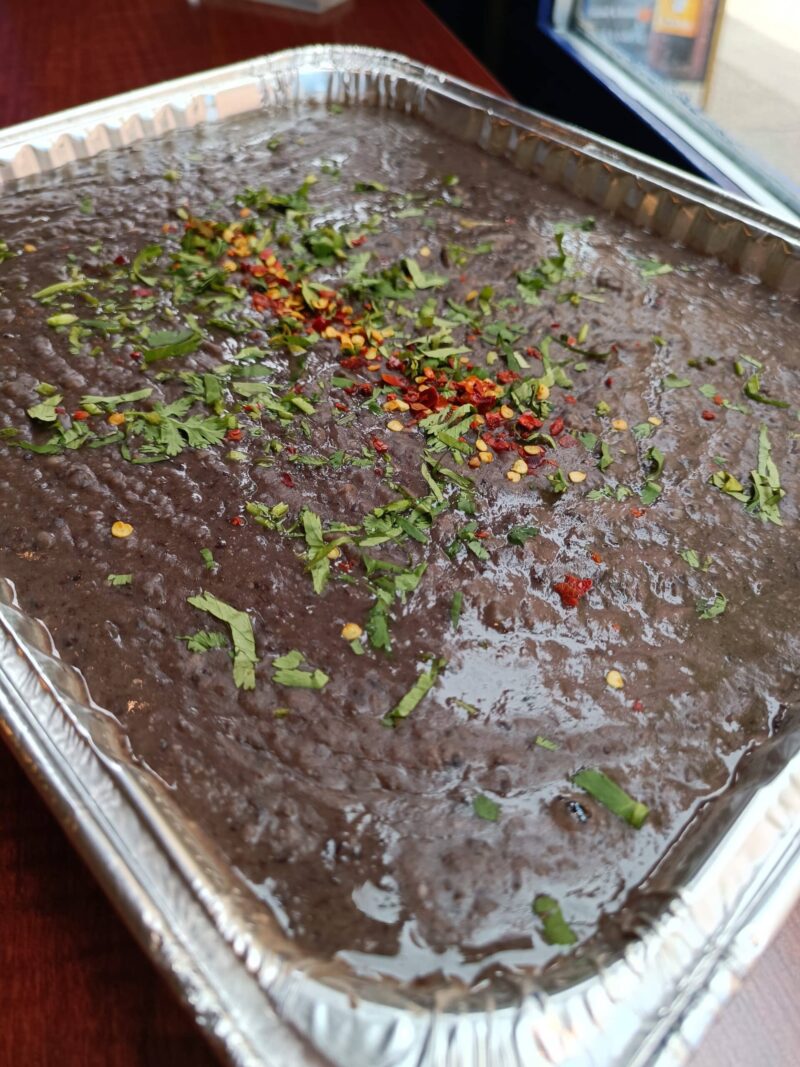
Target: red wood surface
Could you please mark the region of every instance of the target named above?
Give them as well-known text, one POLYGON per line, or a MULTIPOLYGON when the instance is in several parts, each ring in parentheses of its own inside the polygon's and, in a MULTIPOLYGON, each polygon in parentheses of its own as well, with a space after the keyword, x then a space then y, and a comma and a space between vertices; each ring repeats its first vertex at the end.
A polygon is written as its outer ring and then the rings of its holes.
MULTIPOLYGON (((123 926, 12 757, 0 743, 0 1067, 211 1067, 215 1060, 190 1020, 123 926)), ((301 15, 250 0, 125 0, 1 0, 0 5, 0 127, 133 88, 280 49, 316 42, 362 43, 400 52, 500 93, 502 87, 419 0, 351 0, 324 16, 301 15)), ((789 1067, 800 1061, 800 1016, 795 1007, 800 965, 800 912, 798 908, 704 1041, 691 1067, 736 1067, 758 1063, 771 1067, 789 1067)))

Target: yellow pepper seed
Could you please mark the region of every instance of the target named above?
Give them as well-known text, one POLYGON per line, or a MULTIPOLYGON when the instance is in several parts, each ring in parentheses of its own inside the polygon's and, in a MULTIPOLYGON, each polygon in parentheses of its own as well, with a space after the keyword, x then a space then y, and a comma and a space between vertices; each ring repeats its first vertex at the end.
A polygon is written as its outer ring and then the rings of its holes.
POLYGON ((465 302, 468 303, 474 301, 478 296, 480 292, 476 289, 472 289, 466 294, 465 298, 465 302))
POLYGON ((363 631, 360 625, 351 622, 344 625, 341 631, 341 635, 345 640, 350 641, 356 640, 362 636, 363 631))
POLYGON ((520 474, 513 470, 506 471, 506 478, 510 481, 514 483, 520 482, 521 478, 520 474))
POLYGON ((608 671, 605 677, 606 682, 610 688, 618 690, 624 688, 624 681, 622 676, 618 670, 614 669, 608 671))
POLYGON ((431 249, 426 245, 420 248, 419 252, 420 256, 427 258, 431 256, 431 249))
POLYGON ((25 243, 23 246, 23 250, 27 253, 33 253, 37 251, 37 246, 31 243, 25 243))
POLYGON ((398 399, 394 402, 396 406, 396 410, 403 412, 410 410, 409 404, 402 400, 398 399))
POLYGON ((129 537, 133 532, 133 526, 127 522, 121 521, 115 521, 112 526, 111 529, 112 536, 122 539, 129 537))
POLYGON ((572 471, 568 472, 568 477, 571 482, 575 484, 581 483, 585 480, 587 476, 585 472, 577 470, 572 471))
POLYGON ((512 468, 513 471, 521 475, 527 474, 529 469, 527 464, 524 460, 520 458, 513 463, 512 468))
POLYGON ((505 420, 513 418, 514 414, 513 409, 507 405, 503 404, 500 408, 500 414, 505 420))
POLYGON ((523 446, 525 453, 529 455, 537 455, 541 454, 544 450, 541 446, 532 444, 523 446))
POLYGON ((333 547, 327 554, 327 558, 331 560, 337 560, 341 555, 341 550, 337 547, 333 547))
POLYGON ((476 440, 476 449, 480 452, 489 452, 489 446, 480 438, 476 440))
POLYGON ((112 426, 121 426, 126 422, 126 418, 124 414, 120 412, 114 412, 109 415, 107 419, 108 424, 112 426))
POLYGON ((494 454, 489 451, 487 452, 480 452, 480 459, 482 463, 490 463, 494 461, 494 454))
POLYGON ((550 392, 550 388, 546 384, 542 383, 537 387, 536 399, 541 401, 549 399, 550 392))
POLYGON ((654 426, 660 426, 663 421, 660 417, 656 416, 650 416, 647 420, 648 423, 654 426))
POLYGON ((390 431, 395 432, 402 432, 404 428, 403 423, 396 419, 393 419, 388 422, 387 427, 390 431))
POLYGON ((480 467, 481 463, 481 458, 477 455, 471 457, 468 461, 468 465, 473 468, 480 467))
POLYGON ((628 429, 628 424, 626 420, 622 418, 612 420, 612 426, 613 430, 622 431, 628 429))
POLYGON ((366 367, 372 372, 379 370, 381 366, 380 363, 369 363, 366 367))

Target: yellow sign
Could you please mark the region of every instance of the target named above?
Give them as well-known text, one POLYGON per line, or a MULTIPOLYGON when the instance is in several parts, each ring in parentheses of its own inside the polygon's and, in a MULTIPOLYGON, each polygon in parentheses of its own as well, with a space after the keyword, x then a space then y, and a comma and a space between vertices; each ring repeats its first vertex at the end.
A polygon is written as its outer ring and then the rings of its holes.
POLYGON ((692 38, 697 36, 700 28, 703 5, 703 0, 656 0, 652 23, 652 32, 667 35, 692 38))

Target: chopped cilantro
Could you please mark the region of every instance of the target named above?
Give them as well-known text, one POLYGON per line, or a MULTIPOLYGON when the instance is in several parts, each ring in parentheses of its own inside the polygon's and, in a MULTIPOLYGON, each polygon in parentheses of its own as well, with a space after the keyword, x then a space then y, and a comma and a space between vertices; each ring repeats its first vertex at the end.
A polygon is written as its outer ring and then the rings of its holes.
POLYGON ((583 769, 572 776, 572 782, 587 792, 610 811, 637 829, 642 826, 649 812, 648 807, 630 797, 625 791, 603 772, 595 769, 583 769))
POLYGON ((456 590, 452 599, 450 613, 451 625, 454 630, 458 628, 462 608, 463 598, 463 592, 460 590, 456 590))
POLYGON ((473 798, 472 806, 474 814, 485 821, 498 822, 501 812, 500 805, 483 794, 479 794, 473 798))
POLYGON ((696 607, 699 619, 710 619, 721 615, 726 609, 728 601, 726 597, 721 593, 717 592, 713 599, 705 601, 701 600, 697 602, 696 607))
POLYGON ((540 530, 536 527, 525 525, 511 527, 508 532, 507 537, 508 541, 512 544, 522 546, 528 541, 538 536, 540 530))
POLYGON ((685 549, 680 552, 681 558, 691 567, 705 572, 709 569, 713 561, 711 557, 707 556, 702 560, 697 552, 693 549, 685 549))
POLYGON ((310 670, 301 666, 305 661, 305 656, 297 650, 293 650, 288 653, 273 660, 272 664, 273 670, 272 681, 286 687, 316 689, 322 689, 329 680, 329 676, 319 669, 310 670))
POLYGON ((235 684, 241 689, 255 689, 255 667, 258 662, 252 625, 251 621, 247 614, 229 605, 207 592, 188 598, 188 603, 197 608, 210 614, 229 626, 233 643, 233 672, 235 684))
POLYGON ((577 941, 577 936, 565 920, 560 907, 555 899, 547 895, 539 894, 534 900, 532 906, 533 912, 542 921, 542 935, 545 942, 550 945, 574 945, 577 941))
POLYGON ((196 631, 194 634, 180 637, 178 639, 186 642, 188 651, 196 653, 200 653, 215 649, 228 649, 229 643, 224 634, 218 632, 204 631, 196 631))
POLYGON ((674 389, 685 388, 691 386, 691 379, 683 378, 671 372, 661 379, 662 388, 667 389, 674 389))
POLYGON ((108 584, 112 586, 124 586, 132 584, 133 575, 130 573, 128 574, 109 574, 106 579, 108 584))
POLYGON ((407 718, 418 705, 436 682, 439 671, 444 667, 444 661, 440 659, 432 660, 429 670, 422 671, 414 684, 391 711, 382 720, 385 725, 393 726, 397 721, 407 718))

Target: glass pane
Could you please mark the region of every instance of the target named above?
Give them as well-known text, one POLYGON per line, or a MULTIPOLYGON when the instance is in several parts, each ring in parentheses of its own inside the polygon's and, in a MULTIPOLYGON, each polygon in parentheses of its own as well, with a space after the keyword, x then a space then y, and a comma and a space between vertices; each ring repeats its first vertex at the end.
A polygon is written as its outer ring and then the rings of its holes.
POLYGON ((705 136, 751 171, 756 171, 768 187, 795 210, 800 209, 800 0, 575 0, 573 26, 657 93, 663 102, 671 99, 705 136))

